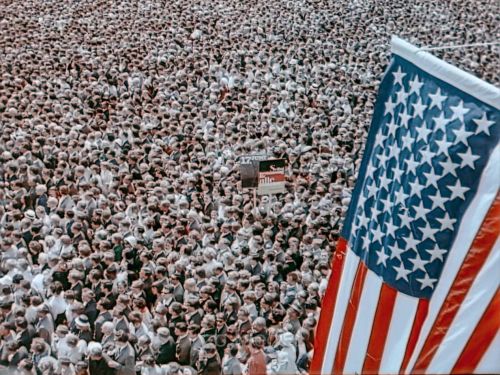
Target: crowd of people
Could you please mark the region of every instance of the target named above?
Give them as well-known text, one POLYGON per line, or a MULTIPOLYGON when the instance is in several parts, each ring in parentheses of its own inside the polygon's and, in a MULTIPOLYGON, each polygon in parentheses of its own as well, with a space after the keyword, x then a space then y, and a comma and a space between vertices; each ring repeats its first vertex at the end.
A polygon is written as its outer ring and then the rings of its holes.
MULTIPOLYGON (((0 3, 0 250, 0 373, 82 375, 307 374, 313 348, 315 329, 330 270, 330 263, 359 165, 380 79, 388 59, 390 34, 396 34, 420 45, 477 43, 498 35, 499 2, 487 0, 465 0, 436 2, 396 0, 257 0, 249 1, 16 0, 0 3), (287 159, 286 194, 254 197, 252 190, 241 188, 238 158, 249 153, 287 159)), ((498 50, 493 47, 441 50, 437 54, 494 84, 498 83, 498 50)))

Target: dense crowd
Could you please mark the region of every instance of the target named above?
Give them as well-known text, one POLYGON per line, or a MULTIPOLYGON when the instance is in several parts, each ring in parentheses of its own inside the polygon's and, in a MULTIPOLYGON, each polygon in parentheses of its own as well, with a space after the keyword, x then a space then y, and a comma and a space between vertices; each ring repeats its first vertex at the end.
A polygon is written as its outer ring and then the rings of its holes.
MULTIPOLYGON (((289 374, 308 373, 322 296, 326 288, 331 258, 356 176, 380 78, 387 63, 389 38, 393 33, 423 46, 484 42, 499 34, 499 3, 492 0, 466 0, 431 2, 423 0, 249 1, 13 0, 0 3, 0 356, 1 373, 118 375, 149 374, 289 374), (253 191, 241 188, 238 158, 249 153, 287 159, 286 194, 253 198, 253 191)), ((498 48, 477 48, 438 51, 445 59, 497 85, 498 81, 498 48)))

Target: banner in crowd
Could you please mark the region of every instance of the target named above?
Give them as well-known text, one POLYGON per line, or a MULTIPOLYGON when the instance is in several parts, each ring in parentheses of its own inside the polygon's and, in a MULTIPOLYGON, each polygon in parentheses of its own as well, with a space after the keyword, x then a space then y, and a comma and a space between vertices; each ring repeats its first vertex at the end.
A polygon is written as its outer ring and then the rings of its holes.
POLYGON ((258 183, 258 187, 257 192, 259 195, 276 194, 285 192, 285 173, 286 159, 275 159, 271 160, 259 161, 258 183))
POLYGON ((393 38, 391 60, 381 83, 361 166, 332 265, 332 272, 322 305, 311 369, 312 374, 397 373, 500 373, 500 299, 498 271, 500 267, 500 90, 397 38, 393 38))
POLYGON ((265 154, 254 154, 252 155, 244 155, 239 158, 240 170, 240 174, 241 178, 242 188, 258 188, 259 161, 267 159, 269 157, 265 154))

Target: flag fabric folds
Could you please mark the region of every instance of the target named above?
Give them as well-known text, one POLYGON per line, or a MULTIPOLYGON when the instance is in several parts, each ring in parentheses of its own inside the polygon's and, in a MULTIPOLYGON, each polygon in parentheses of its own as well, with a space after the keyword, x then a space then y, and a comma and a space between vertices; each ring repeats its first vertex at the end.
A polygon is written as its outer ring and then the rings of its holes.
POLYGON ((500 90, 397 38, 393 38, 391 61, 382 80, 359 174, 332 264, 332 270, 317 330, 311 374, 398 373, 500 373, 500 239, 500 90))

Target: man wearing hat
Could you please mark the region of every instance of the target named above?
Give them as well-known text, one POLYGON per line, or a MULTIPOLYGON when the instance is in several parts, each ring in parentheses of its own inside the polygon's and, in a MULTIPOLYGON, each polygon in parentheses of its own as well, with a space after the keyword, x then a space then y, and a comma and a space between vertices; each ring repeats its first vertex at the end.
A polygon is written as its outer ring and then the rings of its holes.
POLYGON ((81 314, 75 319, 75 323, 76 329, 74 333, 78 335, 79 339, 83 340, 88 343, 88 342, 92 341, 92 335, 90 323, 89 319, 87 315, 81 314))

